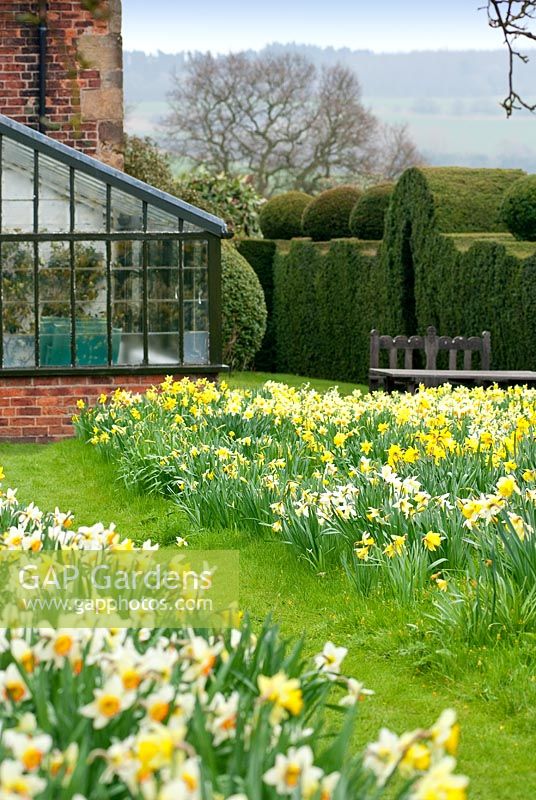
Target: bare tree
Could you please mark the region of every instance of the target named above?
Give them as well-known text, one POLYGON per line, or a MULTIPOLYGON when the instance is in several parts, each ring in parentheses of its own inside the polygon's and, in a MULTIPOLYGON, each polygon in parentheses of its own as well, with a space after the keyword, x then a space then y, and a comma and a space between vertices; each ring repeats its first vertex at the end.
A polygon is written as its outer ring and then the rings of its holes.
POLYGON ((507 117, 511 116, 513 110, 527 109, 532 112, 536 110, 536 103, 531 104, 516 92, 514 75, 516 60, 526 64, 530 58, 518 48, 518 40, 536 41, 536 3, 525 0, 488 0, 487 4, 488 20, 491 27, 502 31, 508 52, 509 65, 508 76, 508 95, 501 104, 505 109, 507 117))
POLYGON ((380 142, 378 152, 379 177, 384 180, 395 180, 409 167, 422 163, 423 159, 409 134, 407 125, 403 124, 383 126, 380 132, 380 142))
MULTIPOLYGON (((353 72, 339 65, 318 71, 310 61, 298 54, 260 55, 233 54, 216 58, 209 54, 191 56, 183 73, 175 78, 170 98, 171 112, 165 122, 173 147, 196 163, 218 172, 252 174, 257 189, 262 193, 289 188, 312 191, 329 182, 359 180, 382 172, 382 163, 394 164, 396 159, 387 156, 377 144, 385 141, 384 131, 372 113, 363 105, 359 81, 353 72)), ((419 160, 414 149, 414 161, 419 160)))

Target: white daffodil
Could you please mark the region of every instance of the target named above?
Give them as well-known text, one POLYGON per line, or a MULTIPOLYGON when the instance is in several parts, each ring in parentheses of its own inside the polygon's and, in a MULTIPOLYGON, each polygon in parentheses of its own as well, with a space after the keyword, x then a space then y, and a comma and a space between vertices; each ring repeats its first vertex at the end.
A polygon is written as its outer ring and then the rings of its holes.
POLYGON ((395 734, 386 728, 382 728, 377 741, 368 745, 365 751, 363 763, 366 768, 371 770, 376 776, 378 786, 383 786, 390 776, 403 755, 403 747, 400 738, 395 734))
POLYGON ((340 779, 340 772, 333 772, 333 773, 326 775, 321 779, 320 786, 320 796, 321 800, 331 800, 334 792, 340 779))
POLYGON ((154 722, 161 723, 168 717, 171 707, 171 703, 175 694, 175 688, 170 685, 165 685, 149 695, 143 701, 143 705, 147 712, 148 717, 154 722))
POLYGON ((36 770, 40 767, 44 757, 50 750, 52 746, 52 738, 47 734, 42 734, 31 736, 11 729, 6 731, 3 738, 5 744, 11 751, 14 756, 24 767, 28 772, 36 770))
POLYGON ((447 753, 451 756, 455 755, 458 747, 460 732, 460 727, 457 718, 456 712, 452 709, 445 709, 431 729, 431 737, 435 747, 447 753))
POLYGON ((53 663, 56 667, 61 669, 67 661, 71 661, 80 655, 80 650, 79 643, 81 636, 79 630, 69 628, 55 630, 50 629, 45 632, 41 631, 41 639, 35 647, 35 653, 37 660, 46 663, 53 663))
POLYGON ((190 683, 206 680, 212 672, 215 666, 218 656, 223 648, 223 642, 218 642, 211 644, 205 639, 199 636, 194 636, 180 651, 179 656, 189 663, 182 676, 183 681, 190 683))
POLYGON ((179 767, 177 776, 163 787, 158 795, 158 800, 197 800, 201 797, 199 764, 196 758, 189 758, 179 767))
POLYGON ((239 701, 240 697, 238 692, 236 691, 231 694, 229 698, 225 698, 223 694, 219 692, 215 694, 209 706, 209 710, 213 716, 208 724, 208 728, 212 733, 214 738, 213 742, 216 747, 227 739, 233 738, 236 734, 237 717, 239 701))
POLYGON ((348 651, 346 647, 337 647, 329 640, 324 646, 323 652, 315 656, 315 664, 317 668, 328 676, 330 680, 335 680, 340 671, 341 664, 348 651))
POLYGON ((101 689, 94 690, 94 699, 92 703, 88 704, 79 710, 82 715, 93 719, 93 724, 95 729, 100 729, 105 727, 113 719, 134 703, 136 696, 134 692, 125 690, 123 683, 118 675, 113 675, 105 684, 101 689))
POLYGON ((20 762, 9 759, 4 759, 0 765, 0 797, 4 800, 26 800, 29 798, 33 798, 40 793, 46 788, 46 782, 44 779, 34 775, 25 773, 23 766, 20 762))
POLYGON ((347 679, 347 693, 339 702, 339 706, 348 707, 355 705, 358 701, 363 700, 366 696, 370 696, 374 695, 374 691, 366 688, 363 683, 352 678, 347 679))
POLYGON ((309 746, 304 746, 300 748, 290 748, 286 755, 280 753, 276 755, 275 765, 263 775, 263 779, 266 784, 274 787, 276 792, 281 795, 293 793, 300 788, 302 796, 312 796, 319 786, 319 782, 323 775, 323 770, 313 765, 313 752, 309 746))
POLYGON ((27 686, 18 668, 14 663, 10 663, 5 671, 0 671, 0 693, 4 700, 11 702, 15 704, 20 702, 26 699, 28 695, 28 691, 27 686))

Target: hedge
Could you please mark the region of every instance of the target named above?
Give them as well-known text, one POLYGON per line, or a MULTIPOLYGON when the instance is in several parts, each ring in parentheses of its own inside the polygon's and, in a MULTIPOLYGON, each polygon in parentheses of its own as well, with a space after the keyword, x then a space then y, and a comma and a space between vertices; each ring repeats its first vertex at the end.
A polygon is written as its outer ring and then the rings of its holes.
POLYGON ((435 223, 438 231, 447 233, 454 232, 493 232, 507 230, 500 211, 504 194, 515 181, 525 174, 522 170, 488 169, 480 169, 456 167, 431 167, 429 168, 415 168, 407 172, 419 172, 425 179, 429 191, 432 196, 435 214, 435 223))
POLYGON ((267 312, 267 319, 266 330, 261 346, 254 359, 254 368, 259 371, 276 372, 276 357, 273 295, 274 291, 274 261, 276 250, 276 245, 275 241, 256 239, 243 239, 236 244, 238 252, 249 262, 256 274, 263 289, 267 312))
POLYGON ((359 382, 366 381, 369 363, 369 332, 373 326, 384 327, 383 315, 387 305, 382 287, 378 285, 380 263, 374 252, 367 251, 362 242, 346 239, 333 241, 327 249, 305 240, 293 240, 287 253, 278 250, 274 264, 274 291, 276 324, 277 370, 316 377, 359 382))
MULTIPOLYGON (((536 301, 536 286, 528 277, 534 273, 534 258, 522 259, 488 236, 479 241, 475 236, 468 248, 460 247, 459 237, 445 236, 441 232, 447 218, 445 195, 437 192, 437 175, 454 172, 443 185, 455 186, 454 177, 461 178, 466 189, 473 180, 472 198, 486 183, 486 172, 490 173, 488 187, 503 188, 503 195, 494 194, 493 207, 498 210, 505 192, 515 178, 516 171, 482 170, 458 170, 410 169, 404 173, 397 184, 387 216, 381 270, 389 298, 388 333, 422 333, 428 325, 434 325, 440 333, 452 335, 479 335, 485 328, 492 332, 492 367, 497 368, 527 368, 536 362, 529 344, 533 341, 534 325, 530 312, 536 301)), ((466 208, 468 230, 475 223, 487 202, 491 214, 490 193, 481 203, 478 198, 466 208)), ((501 227, 498 223, 488 220, 488 226, 501 227)), ((449 213, 454 213, 455 204, 452 200, 449 213)))

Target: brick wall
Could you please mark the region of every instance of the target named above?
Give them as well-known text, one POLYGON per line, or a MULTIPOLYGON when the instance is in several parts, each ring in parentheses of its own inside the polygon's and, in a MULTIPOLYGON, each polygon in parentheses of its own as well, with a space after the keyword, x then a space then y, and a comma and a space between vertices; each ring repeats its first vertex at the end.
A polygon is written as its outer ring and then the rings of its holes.
MULTIPOLYGON (((14 441, 19 442, 44 443, 73 436, 74 430, 71 421, 71 416, 77 412, 76 403, 78 399, 82 399, 88 404, 94 404, 102 393, 109 394, 119 387, 134 392, 144 392, 153 385, 157 385, 164 380, 165 374, 157 375, 145 375, 104 376, 20 377, 2 378, 0 382, 0 442, 14 441)), ((180 380, 185 374, 177 374, 174 379, 180 380)), ((203 375, 196 375, 193 380, 200 379, 203 375)), ((216 375, 206 375, 211 379, 215 379, 216 375)))
MULTIPOLYGON (((122 44, 121 39, 121 0, 103 0, 95 12, 84 8, 84 0, 48 0, 46 17, 47 31, 47 81, 45 125, 50 136, 114 166, 122 168, 123 136, 122 44)), ((39 126, 39 75, 38 0, 0 0, 0 112, 34 128, 39 126)))

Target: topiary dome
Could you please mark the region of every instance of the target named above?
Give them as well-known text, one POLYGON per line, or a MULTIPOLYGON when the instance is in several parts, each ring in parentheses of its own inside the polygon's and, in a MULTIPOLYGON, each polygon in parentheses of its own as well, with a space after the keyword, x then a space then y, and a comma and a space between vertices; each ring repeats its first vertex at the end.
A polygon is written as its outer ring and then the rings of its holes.
POLYGON ((509 230, 516 238, 528 241, 536 241, 536 175, 532 174, 521 178, 514 182, 505 194, 501 208, 502 216, 509 230))
POLYGON ((267 239, 290 239, 302 235, 301 223, 304 210, 312 201, 312 196, 298 191, 291 191, 276 196, 269 200, 262 208, 260 214, 260 225, 263 235, 267 239))
POLYGON ((304 235, 310 237, 316 241, 327 241, 331 239, 349 237, 351 234, 349 224, 350 213, 363 193, 355 186, 344 185, 325 191, 315 198, 304 210, 302 221, 302 230, 304 235))
POLYGON ((394 184, 390 182, 376 185, 367 190, 356 203, 350 215, 350 230, 352 235, 365 240, 378 240, 383 238, 385 217, 394 188, 394 184))
POLYGON ((223 241, 222 246, 222 321, 223 359, 232 369, 241 370, 249 367, 261 345, 266 327, 267 312, 263 291, 257 276, 247 260, 241 255, 231 243, 223 241))

